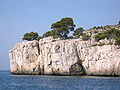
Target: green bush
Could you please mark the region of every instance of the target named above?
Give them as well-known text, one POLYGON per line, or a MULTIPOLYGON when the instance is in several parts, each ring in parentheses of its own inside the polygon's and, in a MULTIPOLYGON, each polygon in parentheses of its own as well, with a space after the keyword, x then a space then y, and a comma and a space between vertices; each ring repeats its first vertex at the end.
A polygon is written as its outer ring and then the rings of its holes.
POLYGON ((102 33, 98 33, 98 34, 94 36, 96 37, 94 37, 96 41, 98 41, 106 38, 109 39, 114 39, 120 36, 120 30, 115 29, 112 29, 104 31, 102 33))
POLYGON ((90 39, 90 36, 84 33, 82 37, 83 40, 85 41, 90 39))
POLYGON ((98 41, 106 38, 107 36, 103 33, 97 33, 99 34, 95 35, 95 40, 98 41))
POLYGON ((120 21, 118 23, 120 26, 120 21))
POLYGON ((78 37, 83 35, 83 33, 84 29, 81 27, 77 29, 76 29, 73 34, 73 36, 78 36, 78 37))
POLYGON ((38 40, 38 41, 44 37, 39 36, 36 40, 38 40))
POLYGON ((98 27, 94 26, 93 29, 96 29, 98 27))
POLYGON ((114 29, 109 29, 111 30, 104 31, 103 35, 104 34, 105 34, 107 38, 108 39, 112 39, 113 38, 114 39, 120 35, 120 30, 114 29))
POLYGON ((98 31, 94 31, 94 33, 98 33, 98 31))
POLYGON ((42 35, 44 36, 42 37, 47 37, 52 36, 53 38, 62 37, 60 33, 59 34, 59 30, 50 30, 52 31, 48 31, 42 35))
POLYGON ((115 45, 120 45, 120 37, 117 37, 115 40, 115 45))
POLYGON ((47 32, 43 34, 43 37, 47 37, 52 36, 51 31, 47 31, 47 32))
POLYGON ((37 39, 39 36, 40 35, 36 32, 32 32, 28 33, 24 34, 24 35, 22 39, 25 40, 29 41, 36 40, 37 40, 37 39))

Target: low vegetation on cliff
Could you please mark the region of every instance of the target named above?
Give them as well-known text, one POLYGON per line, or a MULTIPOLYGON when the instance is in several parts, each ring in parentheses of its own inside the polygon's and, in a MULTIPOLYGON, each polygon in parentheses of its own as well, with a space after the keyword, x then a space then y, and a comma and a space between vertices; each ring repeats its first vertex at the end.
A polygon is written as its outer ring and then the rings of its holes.
POLYGON ((111 41, 112 39, 115 40, 115 45, 120 45, 120 30, 116 29, 112 28, 114 29, 107 30, 97 34, 96 36, 95 34, 95 40, 98 41, 106 38, 107 39, 111 41))
MULTIPOLYGON (((69 17, 65 17, 67 18, 62 18, 62 19, 56 22, 51 25, 51 29, 52 30, 48 31, 41 36, 38 36, 40 35, 36 32, 32 32, 24 34, 23 38, 21 39, 30 41, 35 40, 37 40, 51 36, 54 38, 61 38, 65 39, 80 38, 85 41, 86 40, 94 40, 95 42, 100 42, 98 41, 103 40, 105 39, 109 41, 110 43, 108 44, 120 45, 120 20, 117 25, 110 25, 102 26, 94 27, 88 30, 84 30, 82 27, 75 29, 76 24, 75 26, 73 19, 69 17), (72 30, 73 34, 72 36, 69 36, 69 34, 72 30)), ((95 45, 99 45, 100 44, 96 43, 95 45)), ((104 45, 104 43, 101 44, 104 45)))

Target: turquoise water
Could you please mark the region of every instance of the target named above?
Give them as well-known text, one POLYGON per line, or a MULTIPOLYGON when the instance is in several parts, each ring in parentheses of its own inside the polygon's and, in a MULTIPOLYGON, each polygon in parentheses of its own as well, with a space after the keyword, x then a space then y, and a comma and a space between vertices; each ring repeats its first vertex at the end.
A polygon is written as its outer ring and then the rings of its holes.
POLYGON ((16 75, 12 75, 7 71, 0 71, 0 90, 120 90, 120 77, 98 77, 82 76, 30 76, 26 75, 28 76, 22 75, 24 76, 16 75))

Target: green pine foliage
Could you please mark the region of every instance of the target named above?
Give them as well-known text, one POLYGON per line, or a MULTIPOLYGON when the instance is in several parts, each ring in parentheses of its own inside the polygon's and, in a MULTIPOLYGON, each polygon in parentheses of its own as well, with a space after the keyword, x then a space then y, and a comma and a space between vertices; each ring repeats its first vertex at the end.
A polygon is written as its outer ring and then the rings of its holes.
MULTIPOLYGON (((54 33, 54 34, 54 36, 67 38, 70 31, 74 31, 75 24, 74 23, 72 18, 67 17, 65 18, 60 19, 62 20, 55 22, 57 23, 53 23, 51 26, 51 30, 52 29, 54 30, 50 31, 50 33, 54 33)), ((53 34, 49 34, 52 36, 53 34)))
POLYGON ((77 36, 78 37, 83 35, 83 33, 84 29, 81 27, 77 29, 76 29, 73 34, 73 36, 77 36))
MULTIPOLYGON (((74 29, 76 25, 74 23, 73 19, 69 17, 64 17, 66 18, 63 18, 55 23, 52 24, 51 27, 52 30, 48 31, 41 36, 38 36, 40 35, 36 32, 32 32, 24 34, 24 35, 22 39, 25 40, 30 41, 35 40, 39 40, 46 37, 52 36, 54 38, 63 38, 65 39, 70 38, 79 37, 81 36, 83 40, 89 40, 91 37, 91 33, 92 35, 91 31, 89 36, 87 33, 84 33, 84 29, 81 27, 76 29, 75 32, 74 30, 74 29), (74 32, 73 33, 73 35, 69 37, 68 36, 69 32, 70 33, 70 31, 74 31, 74 32)), ((111 30, 111 26, 107 25, 106 26, 94 27, 91 29, 89 30, 94 30, 94 35, 95 33, 94 39, 97 41, 107 38, 106 39, 110 40, 113 39, 115 40, 115 45, 120 45, 120 30, 116 29, 112 27, 112 28, 111 30), (97 29, 103 29, 103 31, 99 33, 99 30, 97 29), (105 29, 106 28, 108 29, 105 29)), ((120 24, 120 21, 117 23, 120 24)))
POLYGON ((38 41, 44 37, 39 36, 39 37, 36 38, 37 41, 38 39, 38 41))
POLYGON ((36 40, 37 40, 37 39, 39 36, 37 32, 32 32, 24 34, 24 37, 21 39, 29 41, 36 40))

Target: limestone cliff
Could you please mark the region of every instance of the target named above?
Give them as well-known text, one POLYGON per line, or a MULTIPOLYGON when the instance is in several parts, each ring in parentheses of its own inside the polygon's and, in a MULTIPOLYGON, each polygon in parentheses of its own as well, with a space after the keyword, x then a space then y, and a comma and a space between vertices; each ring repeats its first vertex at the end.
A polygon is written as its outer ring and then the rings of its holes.
POLYGON ((18 74, 55 74, 60 75, 58 74, 67 75, 79 75, 83 74, 92 75, 120 75, 120 50, 118 46, 113 45, 93 46, 94 41, 93 43, 91 40, 85 41, 84 41, 80 39, 65 39, 67 40, 54 39, 50 37, 42 39, 38 42, 39 41, 30 41, 19 43, 16 44, 12 50, 11 49, 9 53, 10 59, 10 69, 11 73, 18 74))

